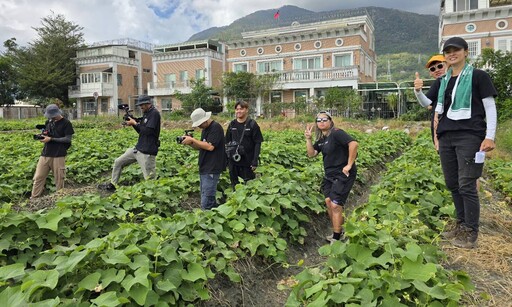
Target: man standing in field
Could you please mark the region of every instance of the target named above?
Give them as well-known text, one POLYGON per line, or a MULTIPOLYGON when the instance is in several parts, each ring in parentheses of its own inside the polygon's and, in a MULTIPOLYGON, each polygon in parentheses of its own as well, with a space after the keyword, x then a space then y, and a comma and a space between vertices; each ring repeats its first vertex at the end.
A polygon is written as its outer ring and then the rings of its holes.
POLYGON ((233 188, 239 183, 239 177, 247 181, 255 178, 255 170, 258 165, 260 151, 263 138, 260 128, 256 121, 248 117, 249 109, 249 104, 244 101, 240 101, 235 104, 235 119, 231 121, 226 132, 226 146, 228 157, 228 163, 231 183, 233 188))
POLYGON ((140 165, 145 180, 157 177, 155 172, 156 164, 156 157, 160 145, 159 134, 160 136, 161 116, 157 109, 153 106, 151 97, 142 94, 137 100, 136 105, 140 107, 143 112, 143 117, 138 119, 130 118, 126 121, 126 125, 132 126, 139 135, 138 141, 135 147, 127 149, 124 154, 116 159, 113 166, 111 182, 100 184, 98 188, 107 190, 114 191, 121 175, 122 170, 124 167, 136 162, 140 165))
POLYGON ((39 142, 45 143, 38 161, 33 179, 33 186, 31 195, 31 199, 39 197, 43 194, 46 180, 50 171, 52 171, 55 180, 56 190, 60 190, 64 187, 65 173, 65 158, 68 150, 71 145, 71 141, 74 130, 70 121, 62 116, 62 112, 56 104, 49 104, 45 110, 44 115, 47 119, 44 125, 45 127, 43 131, 39 136, 39 142))
POLYGON ((199 150, 199 159, 198 159, 200 179, 201 207, 204 211, 218 206, 216 199, 217 185, 219 181, 220 175, 226 168, 225 145, 224 131, 221 125, 211 119, 211 112, 205 112, 201 107, 193 111, 191 115, 192 127, 199 127, 202 131, 200 140, 195 139, 191 136, 185 135, 181 144, 188 145, 193 148, 199 150))

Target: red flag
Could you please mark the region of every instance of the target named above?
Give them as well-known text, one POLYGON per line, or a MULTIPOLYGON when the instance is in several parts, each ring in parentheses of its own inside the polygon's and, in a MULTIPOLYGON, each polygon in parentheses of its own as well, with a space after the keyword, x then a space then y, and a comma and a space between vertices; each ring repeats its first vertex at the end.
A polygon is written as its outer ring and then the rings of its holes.
POLYGON ((274 15, 274 19, 279 19, 279 9, 274 15))

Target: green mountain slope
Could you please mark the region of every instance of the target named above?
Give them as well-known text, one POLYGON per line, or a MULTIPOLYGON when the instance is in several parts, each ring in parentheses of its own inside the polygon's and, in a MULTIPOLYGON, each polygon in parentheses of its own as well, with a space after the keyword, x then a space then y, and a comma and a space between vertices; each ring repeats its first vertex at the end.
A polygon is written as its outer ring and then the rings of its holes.
POLYGON ((370 15, 374 23, 376 40, 376 51, 378 55, 404 52, 415 53, 432 54, 436 52, 437 48, 438 17, 434 15, 424 15, 392 9, 376 7, 368 7, 355 9, 315 12, 289 5, 279 8, 280 17, 278 21, 274 19, 275 10, 261 10, 238 19, 228 26, 211 28, 197 33, 190 37, 189 41, 206 39, 211 38, 215 39, 228 40, 241 38, 241 32, 250 31, 290 25, 294 21, 301 23, 308 23, 331 19, 355 16, 366 14, 370 15))

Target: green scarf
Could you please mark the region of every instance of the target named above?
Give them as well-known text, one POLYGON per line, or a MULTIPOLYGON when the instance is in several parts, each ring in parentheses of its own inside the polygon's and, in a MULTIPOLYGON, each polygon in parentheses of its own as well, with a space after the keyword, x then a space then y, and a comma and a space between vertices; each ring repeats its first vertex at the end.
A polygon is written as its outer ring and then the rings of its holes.
MULTIPOLYGON (((462 120, 471 118, 472 83, 473 67, 466 63, 460 74, 457 77, 452 94, 452 102, 447 113, 447 117, 453 120, 462 120)), ((441 115, 444 111, 444 100, 446 88, 452 73, 452 68, 449 68, 446 74, 442 77, 440 87, 438 94, 438 100, 436 110, 441 115)))

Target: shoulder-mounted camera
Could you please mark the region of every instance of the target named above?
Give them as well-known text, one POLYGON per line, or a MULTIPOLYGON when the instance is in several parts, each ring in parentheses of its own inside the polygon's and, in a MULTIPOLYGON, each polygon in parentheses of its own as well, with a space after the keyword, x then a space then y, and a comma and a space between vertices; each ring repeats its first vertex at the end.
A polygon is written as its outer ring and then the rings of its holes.
POLYGON ((124 113, 123 118, 124 122, 121 124, 126 125, 126 121, 133 119, 138 122, 141 120, 137 118, 132 115, 134 114, 130 113, 134 111, 130 109, 128 104, 119 104, 118 107, 119 110, 121 110, 125 111, 125 115, 124 113))
POLYGON ((46 125, 43 124, 39 124, 34 127, 39 130, 40 130, 40 133, 36 134, 33 135, 33 139, 36 140, 41 140, 45 138, 45 136, 49 136, 49 132, 46 128, 46 125))

